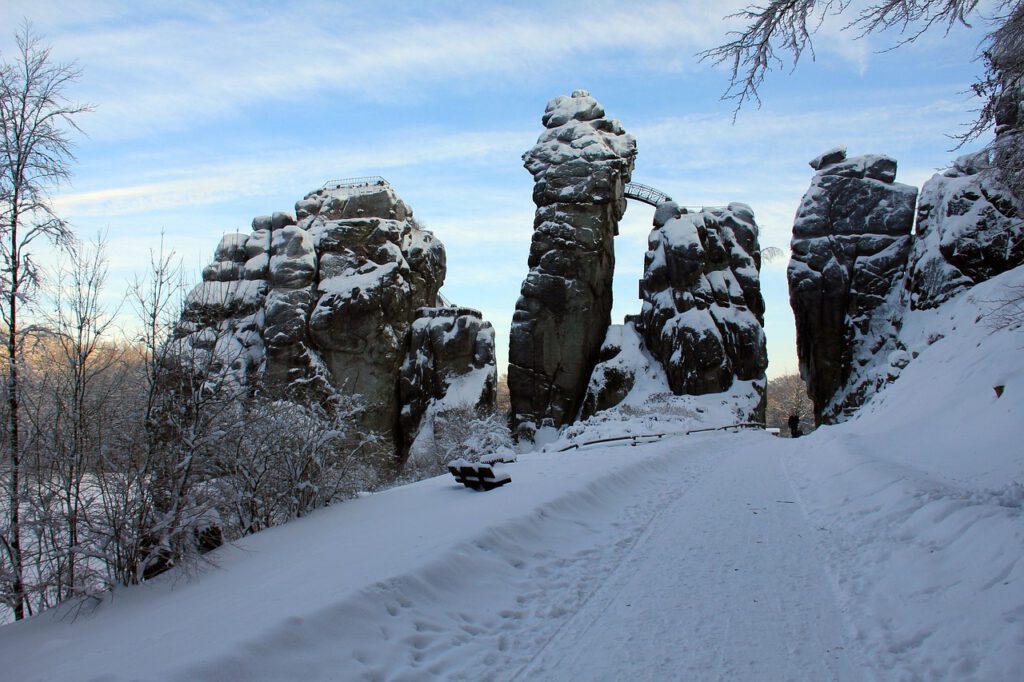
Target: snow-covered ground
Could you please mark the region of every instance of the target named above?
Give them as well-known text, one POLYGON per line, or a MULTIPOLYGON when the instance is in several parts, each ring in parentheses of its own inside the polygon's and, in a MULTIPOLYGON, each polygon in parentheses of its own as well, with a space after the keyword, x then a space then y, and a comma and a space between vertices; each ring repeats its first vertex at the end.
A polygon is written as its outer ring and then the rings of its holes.
POLYGON ((636 406, 566 432, 560 439, 508 466, 511 484, 480 494, 441 477, 370 495, 254 536, 214 554, 215 564, 193 578, 167 575, 140 588, 119 590, 97 608, 64 607, 0 629, 0 678, 13 680, 138 679, 253 680, 303 679, 634 680, 1020 679, 1024 670, 1024 449, 1020 424, 1024 399, 1024 329, 990 330, 978 315, 1011 286, 1024 286, 1024 268, 978 287, 937 310, 912 315, 903 332, 915 360, 853 420, 792 441, 754 432, 682 433, 701 421, 710 426, 729 419, 728 406, 711 397, 673 409, 636 406), (569 443, 632 432, 670 434, 633 447, 620 441, 555 452, 569 443))

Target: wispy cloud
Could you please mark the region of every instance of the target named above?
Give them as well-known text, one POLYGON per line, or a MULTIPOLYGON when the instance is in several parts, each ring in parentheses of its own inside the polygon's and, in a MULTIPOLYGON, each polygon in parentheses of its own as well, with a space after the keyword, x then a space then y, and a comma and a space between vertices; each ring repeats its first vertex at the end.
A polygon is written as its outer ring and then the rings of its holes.
MULTIPOLYGON (((209 119, 229 119, 273 103, 316 108, 319 98, 349 97, 364 101, 410 101, 426 96, 438 83, 457 87, 460 80, 473 81, 475 92, 492 80, 533 77, 556 66, 572 69, 574 64, 600 62, 618 70, 672 71, 698 69, 694 54, 721 41, 729 25, 722 17, 745 3, 734 0, 724 3, 654 1, 630 3, 568 1, 544 3, 475 4, 461 3, 393 3, 395 12, 331 2, 295 2, 258 6, 185 2, 172 11, 160 3, 59 2, 40 8, 36 2, 15 0, 0 11, 0 18, 14 21, 21 15, 32 16, 61 57, 78 60, 88 76, 81 84, 81 99, 103 103, 89 121, 90 134, 97 139, 125 138, 165 130, 178 130, 209 119)), ((823 48, 855 61, 866 59, 866 46, 837 31, 821 41, 823 48)))
POLYGON ((263 196, 287 186, 296 186, 296 191, 306 191, 324 180, 322 168, 338 168, 357 175, 361 168, 379 172, 429 163, 437 164, 485 158, 496 153, 517 154, 529 132, 477 131, 436 135, 401 134, 385 143, 345 148, 336 147, 280 150, 271 155, 240 155, 221 163, 198 163, 175 167, 162 167, 158 178, 148 182, 125 182, 110 184, 108 178, 94 178, 93 182, 104 182, 102 186, 63 194, 55 198, 58 210, 77 216, 113 216, 219 203, 227 196, 240 197, 263 196))

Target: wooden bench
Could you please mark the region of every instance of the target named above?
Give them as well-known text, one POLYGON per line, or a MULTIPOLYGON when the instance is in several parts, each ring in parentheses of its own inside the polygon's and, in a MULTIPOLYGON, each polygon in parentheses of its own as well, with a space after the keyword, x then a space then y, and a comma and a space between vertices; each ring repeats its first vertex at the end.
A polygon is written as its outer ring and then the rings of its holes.
POLYGON ((480 462, 487 465, 502 464, 508 464, 515 463, 517 459, 516 455, 509 453, 496 453, 483 456, 480 458, 480 462))
POLYGON ((511 481, 511 476, 506 473, 495 473, 490 465, 483 463, 472 463, 461 459, 450 462, 447 466, 449 471, 457 481, 472 489, 485 491, 500 487, 511 481))

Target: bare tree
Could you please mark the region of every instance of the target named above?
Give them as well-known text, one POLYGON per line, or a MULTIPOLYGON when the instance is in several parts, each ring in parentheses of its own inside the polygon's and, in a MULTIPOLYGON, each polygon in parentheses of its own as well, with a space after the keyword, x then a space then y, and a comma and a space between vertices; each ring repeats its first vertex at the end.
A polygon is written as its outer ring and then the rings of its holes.
POLYGON ((364 432, 358 425, 364 407, 356 397, 338 393, 323 400, 283 400, 257 394, 240 406, 233 432, 223 439, 217 464, 218 507, 230 533, 235 537, 248 534, 304 516, 314 510, 348 498, 360 491, 378 487, 392 454, 384 439, 377 434, 364 432))
MULTIPOLYGON (((998 135, 1003 119, 1019 132, 993 146, 995 166, 1004 182, 1019 195, 1022 156, 1019 130, 1024 122, 1017 120, 1024 84, 1024 3, 1020 0, 1000 0, 984 5, 978 0, 873 0, 860 8, 845 27, 861 36, 890 29, 899 30, 901 37, 896 46, 912 42, 925 32, 937 28, 947 32, 957 25, 971 26, 969 22, 977 17, 991 27, 981 42, 980 57, 984 64, 984 75, 970 87, 983 101, 975 120, 964 133, 955 136, 961 144, 977 138, 996 125, 998 135), (981 16, 984 7, 992 8, 993 16, 981 16)), ((812 37, 829 15, 845 15, 851 11, 852 0, 768 0, 765 4, 751 5, 730 17, 743 19, 745 27, 729 34, 731 39, 719 46, 700 53, 700 59, 729 66, 731 73, 730 84, 723 98, 736 100, 736 113, 747 102, 760 103, 759 90, 768 71, 785 66, 788 58, 794 68, 805 53, 814 54, 812 37)))
MULTIPOLYGON (((730 66, 731 71, 730 86, 724 97, 737 100, 737 108, 750 101, 760 103, 759 90, 767 73, 785 65, 788 53, 794 68, 806 51, 814 55, 812 36, 829 15, 842 15, 850 8, 851 0, 771 0, 763 5, 752 5, 728 17, 743 19, 746 28, 730 33, 731 39, 724 44, 700 53, 700 59, 730 66)), ((977 9, 980 0, 883 0, 868 4, 847 26, 863 35, 885 29, 898 28, 907 36, 902 42, 909 42, 937 24, 949 29, 958 24, 968 25, 968 19, 977 9)), ((1019 7, 1019 0, 1003 0, 997 5, 1004 9, 1019 7)))
POLYGON ((767 390, 766 422, 768 426, 780 427, 782 435, 788 435, 787 423, 791 416, 797 416, 806 429, 814 424, 814 415, 813 404, 807 393, 807 387, 799 375, 794 373, 769 380, 767 390))
POLYGON ((496 389, 495 410, 501 414, 506 415, 511 414, 511 404, 508 383, 508 377, 507 372, 501 374, 498 378, 496 389))
POLYGON ((81 533, 95 494, 95 486, 86 484, 87 477, 95 472, 96 464, 103 451, 112 414, 121 404, 116 398, 124 383, 123 350, 112 343, 113 321, 118 311, 107 309, 102 300, 107 274, 104 236, 100 234, 90 246, 71 251, 56 273, 52 309, 46 316, 47 335, 51 340, 46 346, 49 361, 44 368, 50 389, 40 396, 50 408, 41 412, 48 420, 35 425, 38 431, 48 434, 48 467, 39 472, 40 482, 57 490, 55 521, 60 527, 61 546, 54 548, 54 553, 63 557, 62 569, 56 579, 57 599, 64 600, 87 591, 87 581, 77 570, 83 559, 81 533))
POLYGON ((1019 329, 1024 322, 1024 285, 1008 286, 1003 287, 999 297, 981 302, 986 305, 987 310, 983 315, 987 327, 993 331, 1006 328, 1019 329))
POLYGON ((4 479, 7 507, 6 527, 0 530, 0 542, 5 562, 9 563, 10 585, 6 597, 17 620, 26 616, 24 597, 24 568, 21 553, 20 509, 21 461, 19 374, 23 330, 19 316, 20 308, 30 301, 39 282, 39 272, 31 256, 32 245, 39 239, 70 246, 72 235, 65 222, 54 214, 48 193, 68 178, 73 146, 68 133, 78 128, 74 118, 89 107, 70 102, 64 96, 65 90, 79 77, 79 71, 72 65, 51 62, 49 48, 44 46, 26 22, 16 34, 17 51, 12 62, 0 63, 0 272, 0 320, 6 331, 7 431, 4 479))

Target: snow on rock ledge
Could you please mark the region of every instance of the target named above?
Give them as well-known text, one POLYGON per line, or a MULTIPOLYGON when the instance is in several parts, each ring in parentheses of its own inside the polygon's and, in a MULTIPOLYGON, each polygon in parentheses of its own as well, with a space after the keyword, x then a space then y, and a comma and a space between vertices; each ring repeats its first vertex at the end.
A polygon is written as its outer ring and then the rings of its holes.
POLYGON ((591 376, 580 415, 581 420, 586 420, 601 412, 625 403, 631 394, 639 394, 643 400, 656 393, 669 393, 668 382, 661 364, 648 353, 633 320, 621 325, 610 325, 598 362, 591 376))
POLYGON ((469 308, 438 307, 420 309, 410 331, 410 341, 400 375, 401 423, 403 432, 409 438, 403 446, 412 464, 429 456, 436 434, 438 418, 447 413, 485 411, 494 407, 497 383, 495 358, 494 329, 489 322, 484 321, 480 312, 469 308))
POLYGON ((988 151, 957 158, 952 168, 929 179, 922 188, 918 211, 915 245, 911 257, 911 279, 909 285, 912 305, 916 309, 925 309, 937 306, 958 292, 1024 263, 1024 218, 1010 190, 1001 183, 988 161, 988 151))

